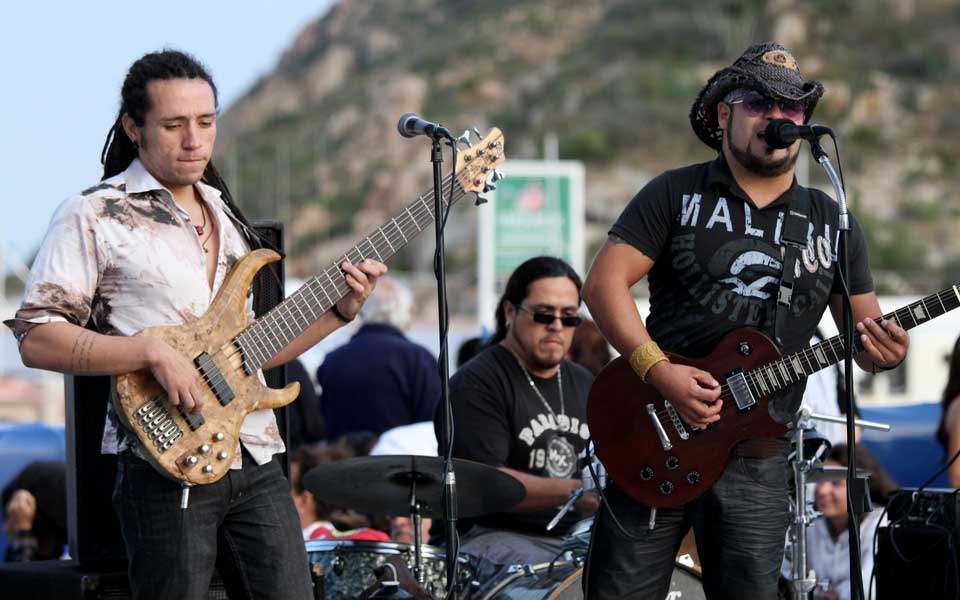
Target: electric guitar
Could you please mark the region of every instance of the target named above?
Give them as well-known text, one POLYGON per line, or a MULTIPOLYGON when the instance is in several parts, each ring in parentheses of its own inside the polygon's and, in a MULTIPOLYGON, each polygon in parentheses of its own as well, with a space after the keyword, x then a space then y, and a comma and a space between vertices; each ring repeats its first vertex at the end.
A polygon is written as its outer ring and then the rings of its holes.
MULTIPOLYGON (((768 405, 771 395, 826 367, 841 361, 844 354, 843 341, 839 335, 784 357, 768 336, 754 329, 744 328, 727 333, 706 357, 694 359, 668 353, 671 362, 693 366, 708 372, 721 384, 722 407, 719 420, 702 429, 695 428, 686 423, 669 401, 662 398, 653 386, 642 382, 622 355, 611 362, 597 377, 589 393, 587 411, 588 423, 597 453, 611 478, 633 499, 653 507, 675 506, 694 499, 712 486, 724 471, 731 449, 740 441, 752 438, 781 436, 788 428, 769 417, 768 405)), ((954 286, 882 317, 907 330, 940 316, 960 306, 960 288, 954 286)), ((863 351, 859 336, 855 335, 855 352, 863 351)))
MULTIPOLYGON (((228 472, 236 452, 240 429, 245 416, 254 410, 280 407, 293 401, 299 393, 299 383, 292 383, 281 389, 271 389, 262 385, 256 374, 261 367, 351 291, 339 266, 344 260, 355 264, 367 258, 385 262, 435 220, 432 187, 382 226, 260 318, 250 323, 244 305, 255 274, 264 266, 280 259, 277 253, 264 249, 254 250, 233 266, 207 312, 197 320, 182 325, 152 327, 135 334, 162 339, 193 362, 203 383, 203 407, 200 413, 188 413, 169 403, 167 394, 147 369, 114 377, 111 399, 121 422, 138 438, 152 465, 168 477, 195 485, 215 482, 228 472)), ((500 178, 493 169, 505 160, 502 133, 494 127, 480 142, 456 155, 453 203, 468 193, 480 194, 494 188, 487 180, 500 178)), ((448 209, 450 175, 443 179, 442 195, 443 209, 448 209)))

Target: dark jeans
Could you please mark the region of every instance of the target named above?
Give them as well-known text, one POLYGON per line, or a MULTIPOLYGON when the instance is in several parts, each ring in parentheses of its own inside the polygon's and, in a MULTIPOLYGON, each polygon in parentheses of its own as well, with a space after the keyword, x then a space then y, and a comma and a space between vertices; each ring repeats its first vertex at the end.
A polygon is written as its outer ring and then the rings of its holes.
POLYGON ((307 555, 289 485, 277 460, 260 466, 244 451, 242 470, 232 470, 217 482, 191 488, 189 506, 184 512, 180 508, 181 487, 130 452, 123 452, 120 456, 112 504, 118 515, 129 559, 129 576, 134 599, 206 600, 215 564, 224 582, 230 599, 308 599, 312 597, 307 555))
POLYGON ((693 527, 702 568, 704 589, 708 599, 773 599, 777 597, 777 585, 784 549, 785 533, 789 522, 788 465, 785 455, 768 458, 732 458, 718 482, 698 499, 684 505, 656 510, 654 529, 649 529, 650 509, 632 499, 612 483, 605 490, 608 503, 602 506, 594 529, 585 577, 585 597, 590 600, 631 599, 663 600, 667 594, 676 556, 684 535, 693 527), (611 520, 611 511, 627 532, 640 540, 626 538, 611 520))

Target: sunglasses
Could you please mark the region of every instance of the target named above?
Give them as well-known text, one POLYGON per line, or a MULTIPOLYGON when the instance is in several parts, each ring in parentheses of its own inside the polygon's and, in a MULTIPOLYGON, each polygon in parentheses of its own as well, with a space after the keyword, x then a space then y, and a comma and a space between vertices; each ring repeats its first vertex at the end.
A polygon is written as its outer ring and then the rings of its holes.
POLYGON ((742 103, 745 111, 749 116, 754 117, 764 116, 770 113, 773 109, 774 104, 778 105, 783 116, 794 121, 799 121, 805 118, 805 107, 803 103, 796 101, 779 99, 775 100, 755 90, 747 93, 742 97, 727 104, 733 104, 742 103))
POLYGON ((516 309, 531 315, 534 322, 545 325, 550 325, 558 318, 564 327, 576 327, 582 322, 582 318, 574 315, 566 316, 557 315, 550 313, 531 311, 519 304, 515 304, 516 309))

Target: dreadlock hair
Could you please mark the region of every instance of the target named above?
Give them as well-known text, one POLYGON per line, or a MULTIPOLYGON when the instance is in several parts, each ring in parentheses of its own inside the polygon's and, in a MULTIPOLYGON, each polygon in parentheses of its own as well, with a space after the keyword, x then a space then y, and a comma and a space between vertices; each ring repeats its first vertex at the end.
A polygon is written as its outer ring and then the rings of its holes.
MULTIPOLYGON (((198 60, 189 54, 174 50, 166 50, 146 54, 132 64, 124 80, 121 92, 121 102, 117 117, 107 134, 100 158, 103 169, 102 181, 125 171, 138 155, 139 149, 127 135, 122 126, 122 116, 127 113, 137 126, 143 127, 145 118, 151 107, 147 84, 155 80, 190 79, 202 79, 210 85, 214 95, 215 107, 219 107, 217 88, 210 74, 198 60)), ((211 160, 207 165, 200 180, 220 191, 223 200, 230 211, 243 226, 242 233, 252 248, 262 247, 264 243, 235 203, 225 182, 211 160)))
POLYGON ((580 278, 574 269, 561 259, 548 256, 539 256, 527 260, 515 269, 509 278, 504 291, 497 305, 496 312, 496 330, 487 345, 493 346, 506 338, 507 326, 503 305, 507 302, 518 306, 528 296, 530 284, 539 279, 554 277, 565 277, 569 279, 575 284, 578 294, 578 303, 582 283, 580 278))

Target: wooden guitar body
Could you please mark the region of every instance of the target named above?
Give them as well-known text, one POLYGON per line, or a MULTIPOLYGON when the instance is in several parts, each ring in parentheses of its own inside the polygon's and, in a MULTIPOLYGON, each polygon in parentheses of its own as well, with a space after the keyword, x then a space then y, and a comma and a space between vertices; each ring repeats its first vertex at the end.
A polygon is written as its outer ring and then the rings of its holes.
POLYGON ((281 258, 273 251, 258 248, 233 266, 207 312, 198 320, 179 326, 161 326, 145 329, 136 335, 161 339, 188 357, 209 356, 222 378, 205 381, 202 412, 197 415, 184 415, 169 402, 167 394, 147 369, 115 377, 112 401, 121 422, 138 436, 150 462, 162 472, 193 484, 211 483, 221 478, 229 469, 237 450, 240 428, 245 416, 254 410, 280 407, 293 401, 299 393, 299 384, 295 382, 277 390, 268 388, 261 383, 256 373, 245 373, 241 351, 233 342, 234 338, 249 325, 245 303, 253 278, 262 267, 281 258), (225 390, 225 384, 234 396, 224 405, 215 390, 225 390))

